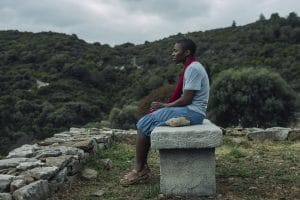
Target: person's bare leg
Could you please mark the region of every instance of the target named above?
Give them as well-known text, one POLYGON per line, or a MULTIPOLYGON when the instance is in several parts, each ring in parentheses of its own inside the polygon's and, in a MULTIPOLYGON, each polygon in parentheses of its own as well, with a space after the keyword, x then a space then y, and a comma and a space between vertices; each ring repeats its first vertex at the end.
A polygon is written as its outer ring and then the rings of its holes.
POLYGON ((136 163, 135 170, 139 172, 142 171, 147 163, 147 158, 151 143, 150 142, 150 137, 143 134, 142 134, 139 129, 137 132, 136 147, 136 163))

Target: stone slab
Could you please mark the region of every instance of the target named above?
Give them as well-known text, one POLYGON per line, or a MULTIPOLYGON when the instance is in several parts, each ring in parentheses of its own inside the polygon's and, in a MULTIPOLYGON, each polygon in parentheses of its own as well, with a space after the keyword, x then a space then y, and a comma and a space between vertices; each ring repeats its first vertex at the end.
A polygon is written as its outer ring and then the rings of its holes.
POLYGON ((151 142, 152 148, 159 149, 175 149, 180 148, 178 149, 187 148, 212 148, 220 146, 222 143, 222 130, 208 120, 204 120, 203 124, 199 125, 186 126, 182 127, 173 127, 163 126, 157 127, 152 131, 151 138, 151 142))
POLYGON ((9 188, 9 187, 14 177, 15 176, 10 175, 6 175, 0 174, 0 192, 5 192, 10 189, 9 188))
POLYGON ((291 129, 290 128, 278 127, 271 127, 273 128, 268 128, 264 130, 260 131, 257 131, 249 133, 247 136, 250 140, 266 140, 281 141, 286 140, 288 136, 289 131, 291 131, 291 129))
POLYGON ((8 158, 10 159, 6 159, 0 160, 0 169, 3 169, 15 167, 21 163, 22 162, 34 162, 39 160, 32 158, 8 158))
POLYGON ((13 196, 15 200, 46 200, 49 195, 50 191, 49 188, 48 181, 44 180, 39 180, 23 187, 17 190, 13 193, 13 196))
POLYGON ((214 149, 210 148, 211 149, 160 149, 160 168, 161 174, 160 179, 160 185, 161 193, 168 195, 170 194, 174 195, 189 196, 204 196, 215 195, 216 191, 215 166, 214 149))

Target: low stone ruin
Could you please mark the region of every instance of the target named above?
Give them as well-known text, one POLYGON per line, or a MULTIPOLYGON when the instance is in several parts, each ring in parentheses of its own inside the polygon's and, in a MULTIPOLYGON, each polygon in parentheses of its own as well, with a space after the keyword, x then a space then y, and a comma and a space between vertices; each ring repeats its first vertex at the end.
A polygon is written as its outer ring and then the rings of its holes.
POLYGON ((282 141, 286 140, 293 141, 300 140, 300 128, 291 128, 277 127, 273 127, 265 129, 259 128, 242 128, 236 127, 234 128, 229 128, 223 129, 223 134, 228 136, 239 137, 244 137, 248 139, 248 140, 261 141, 267 140, 272 141, 282 141))
POLYGON ((89 129, 81 128, 71 128, 69 131, 56 134, 52 137, 31 145, 26 144, 10 152, 5 159, 0 160, 0 200, 40 200, 47 199, 52 193, 56 191, 72 176, 80 172, 80 163, 97 151, 110 147, 112 140, 120 135, 134 135, 134 131, 127 131, 112 129, 99 129, 93 128, 89 129))

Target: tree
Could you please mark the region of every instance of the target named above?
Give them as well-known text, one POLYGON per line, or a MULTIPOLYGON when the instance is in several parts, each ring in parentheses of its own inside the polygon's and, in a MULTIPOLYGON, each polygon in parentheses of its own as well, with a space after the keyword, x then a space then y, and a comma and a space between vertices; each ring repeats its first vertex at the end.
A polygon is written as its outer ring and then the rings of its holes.
POLYGON ((244 127, 259 126, 257 127, 280 126, 286 126, 292 119, 295 106, 295 93, 287 83, 283 80, 279 74, 265 69, 255 68, 246 68, 237 70, 231 69, 221 72, 212 85, 211 90, 211 98, 209 104, 209 117, 218 124, 224 126, 235 126, 240 124, 244 127))
POLYGON ((233 27, 236 27, 236 21, 234 19, 231 26, 233 27))
POLYGON ((266 20, 265 16, 261 13, 259 17, 259 21, 265 21, 266 20))

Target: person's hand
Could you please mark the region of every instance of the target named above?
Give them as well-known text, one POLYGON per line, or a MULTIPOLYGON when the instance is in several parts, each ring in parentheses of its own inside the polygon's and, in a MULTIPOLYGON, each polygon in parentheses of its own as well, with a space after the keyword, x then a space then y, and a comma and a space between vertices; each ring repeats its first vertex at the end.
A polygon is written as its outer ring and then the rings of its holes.
POLYGON ((166 104, 159 102, 152 102, 150 107, 150 111, 152 112, 159 109, 163 107, 166 107, 166 104))

